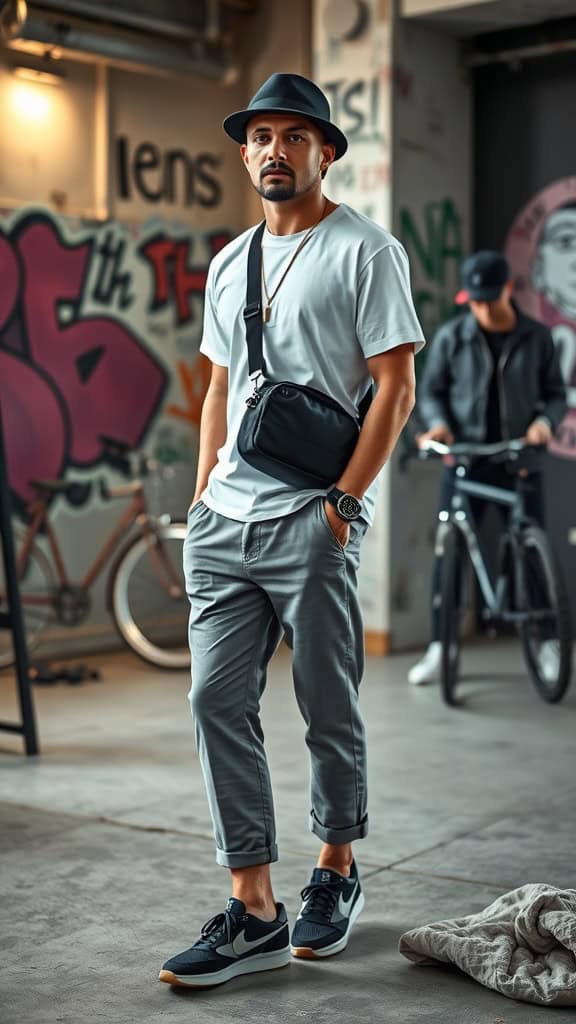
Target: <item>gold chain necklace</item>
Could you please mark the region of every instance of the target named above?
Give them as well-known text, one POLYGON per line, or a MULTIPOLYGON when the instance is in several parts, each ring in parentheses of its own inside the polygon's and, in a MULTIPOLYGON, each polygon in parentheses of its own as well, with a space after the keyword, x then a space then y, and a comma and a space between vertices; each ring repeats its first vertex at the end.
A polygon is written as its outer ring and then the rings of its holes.
POLYGON ((268 323, 270 319, 271 309, 271 305, 294 262, 318 225, 324 218, 326 212, 327 200, 325 200, 321 216, 317 222, 311 227, 296 248, 279 280, 278 284, 270 296, 268 292, 265 278, 264 265, 264 247, 262 239, 262 258, 261 269, 262 284, 266 300, 263 312, 263 319, 264 323, 268 323))

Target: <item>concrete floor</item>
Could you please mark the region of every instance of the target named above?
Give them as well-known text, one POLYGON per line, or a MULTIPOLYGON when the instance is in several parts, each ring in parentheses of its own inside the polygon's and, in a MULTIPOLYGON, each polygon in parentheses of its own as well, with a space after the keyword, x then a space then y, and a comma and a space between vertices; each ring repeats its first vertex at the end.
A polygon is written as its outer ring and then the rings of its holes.
MULTIPOLYGON (((576 1012, 547 1010, 499 997, 451 968, 416 968, 397 954, 398 936, 411 926, 479 910, 507 889, 532 881, 573 887, 576 834, 576 686, 559 707, 543 705, 526 679, 516 645, 506 642, 471 649, 465 660, 464 709, 446 709, 435 686, 415 691, 404 682, 411 656, 369 660, 362 698, 369 736, 371 780, 371 833, 356 849, 368 900, 345 954, 325 962, 296 961, 282 971, 238 979, 215 991, 174 990, 155 981, 161 961, 195 941, 200 924, 222 909, 228 893, 227 872, 214 864, 210 825, 187 711, 185 674, 162 675, 125 654, 96 658, 104 681, 35 689, 43 756, 26 760, 16 737, 0 733, 0 843, 2 850, 0 1020, 5 1024, 71 1024, 199 1021, 203 1024, 313 1021, 315 1023, 533 1024, 576 1021, 576 1012)), ((317 840, 307 832, 307 765, 302 726, 292 695, 287 654, 281 651, 272 667, 263 712, 276 796, 281 859, 273 869, 277 896, 294 916, 318 850, 317 840)), ((15 714, 13 679, 0 675, 0 719, 15 714)))

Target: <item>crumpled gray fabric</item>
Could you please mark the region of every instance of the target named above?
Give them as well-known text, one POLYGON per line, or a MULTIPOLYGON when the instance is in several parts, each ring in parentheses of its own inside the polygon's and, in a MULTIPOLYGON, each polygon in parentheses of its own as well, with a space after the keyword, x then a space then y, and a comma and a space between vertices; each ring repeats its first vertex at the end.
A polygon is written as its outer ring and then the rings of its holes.
POLYGON ((544 884, 529 884, 506 893, 479 913, 456 919, 440 921, 408 931, 400 939, 399 950, 406 958, 420 965, 431 965, 439 961, 454 964, 483 985, 513 999, 549 1006, 576 1006, 576 890, 558 888, 544 884))

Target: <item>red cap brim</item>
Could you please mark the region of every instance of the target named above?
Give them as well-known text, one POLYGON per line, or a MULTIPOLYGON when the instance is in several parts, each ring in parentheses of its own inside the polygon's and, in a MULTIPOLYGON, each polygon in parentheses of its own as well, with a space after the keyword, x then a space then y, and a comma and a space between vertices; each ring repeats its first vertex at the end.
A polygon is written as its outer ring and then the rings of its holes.
POLYGON ((459 291, 456 296, 454 300, 455 304, 467 304, 470 300, 470 296, 468 290, 462 289, 464 290, 459 291))

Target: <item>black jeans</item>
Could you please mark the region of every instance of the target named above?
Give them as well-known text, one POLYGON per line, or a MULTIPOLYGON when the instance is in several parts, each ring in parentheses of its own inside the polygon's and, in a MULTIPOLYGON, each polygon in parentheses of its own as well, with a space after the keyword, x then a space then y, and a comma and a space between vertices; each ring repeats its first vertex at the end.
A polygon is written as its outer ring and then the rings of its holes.
MULTIPOLYGON (((544 500, 542 476, 540 472, 531 473, 523 481, 526 514, 541 526, 544 527, 544 500)), ((504 465, 484 464, 478 463, 469 471, 468 479, 507 489, 513 489, 515 485, 514 475, 504 465)), ((432 641, 438 641, 440 637, 440 620, 442 557, 436 557, 433 565, 431 613, 432 631, 432 641)), ((454 490, 455 467, 444 467, 440 490, 439 511, 449 510, 454 490)), ((485 513, 492 503, 473 497, 468 497, 476 526, 480 529, 485 513)), ((502 527, 507 524, 508 511, 506 506, 494 504, 502 520, 502 527)))

